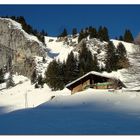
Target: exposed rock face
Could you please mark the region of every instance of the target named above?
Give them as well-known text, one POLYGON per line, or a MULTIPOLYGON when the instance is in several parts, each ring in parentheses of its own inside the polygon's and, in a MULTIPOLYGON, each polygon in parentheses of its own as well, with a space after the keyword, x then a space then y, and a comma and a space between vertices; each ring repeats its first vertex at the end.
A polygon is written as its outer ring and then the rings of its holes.
POLYGON ((45 47, 41 42, 39 42, 37 38, 26 33, 22 28, 20 24, 10 19, 2 18, 0 18, 0 68, 1 68, 5 65, 9 66, 9 63, 12 63, 12 67, 15 73, 16 72, 17 72, 28 77, 30 77, 33 70, 34 70, 35 64, 34 60, 34 56, 46 56, 45 47))

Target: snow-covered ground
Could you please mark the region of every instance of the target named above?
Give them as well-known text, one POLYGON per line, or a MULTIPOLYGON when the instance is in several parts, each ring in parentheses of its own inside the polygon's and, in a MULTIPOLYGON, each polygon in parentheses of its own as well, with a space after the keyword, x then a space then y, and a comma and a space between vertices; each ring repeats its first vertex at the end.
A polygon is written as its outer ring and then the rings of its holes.
MULTIPOLYGON (((58 96, 47 102, 35 108, 23 110, 15 111, 4 115, 0 115, 0 134, 82 134, 140 134, 140 94, 135 92, 133 93, 128 93, 120 91, 114 92, 109 92, 106 90, 99 90, 89 89, 87 90, 73 95, 63 96, 58 96)), ((64 92, 67 93, 67 91, 64 92)))
POLYGON ((29 108, 33 108, 51 99, 52 96, 66 95, 70 94, 70 90, 69 92, 67 89, 65 89, 62 91, 52 92, 50 88, 49 88, 45 83, 44 88, 41 88, 35 89, 33 84, 32 86, 31 83, 29 79, 23 76, 19 75, 14 75, 13 77, 14 83, 15 81, 16 86, 8 89, 1 90, 0 93, 0 114, 6 113, 20 109, 29 108), (67 94, 64 93, 67 91, 67 94))

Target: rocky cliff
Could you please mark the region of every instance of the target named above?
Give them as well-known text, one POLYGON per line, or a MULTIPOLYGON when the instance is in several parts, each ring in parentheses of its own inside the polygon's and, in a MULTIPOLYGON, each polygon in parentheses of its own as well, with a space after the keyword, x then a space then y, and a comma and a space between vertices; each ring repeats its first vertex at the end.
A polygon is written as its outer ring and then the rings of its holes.
POLYGON ((45 57, 46 55, 45 47, 43 43, 38 40, 37 37, 27 34, 22 28, 21 24, 18 23, 10 19, 4 18, 0 18, 0 68, 2 68, 5 64, 8 68, 12 66, 14 72, 18 72, 20 74, 30 77, 32 72, 33 71, 35 66, 34 57, 36 56, 40 56, 45 57))

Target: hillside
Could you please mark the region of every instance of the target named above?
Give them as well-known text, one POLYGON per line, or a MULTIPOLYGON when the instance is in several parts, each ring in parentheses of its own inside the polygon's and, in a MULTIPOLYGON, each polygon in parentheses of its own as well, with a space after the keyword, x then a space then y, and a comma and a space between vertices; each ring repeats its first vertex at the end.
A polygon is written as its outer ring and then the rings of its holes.
MULTIPOLYGON (((130 64, 131 67, 127 69, 118 70, 117 72, 115 71, 114 71, 108 75, 112 75, 117 78, 118 78, 123 81, 126 85, 127 87, 132 88, 139 86, 139 83, 140 79, 138 78, 139 76, 139 60, 140 62, 138 55, 139 57, 140 49, 139 51, 139 46, 132 44, 134 43, 129 43, 122 41, 111 39, 116 48, 120 41, 125 47, 130 64), (133 77, 133 78, 130 77, 131 73, 133 77)), ((61 40, 55 37, 46 37, 45 40, 47 45, 48 55, 51 58, 47 59, 51 61, 48 62, 50 62, 54 59, 58 60, 58 59, 62 62, 67 59, 68 54, 72 51, 73 51, 75 55, 76 55, 80 54, 78 53, 79 49, 81 49, 80 45, 81 41, 78 45, 78 37, 74 38, 71 36, 69 36, 67 41, 61 40), (76 44, 73 46, 71 46, 71 44, 76 44)), ((93 56, 96 55, 99 63, 100 67, 104 67, 105 65, 104 63, 106 55, 106 50, 105 48, 107 44, 107 42, 102 42, 98 39, 95 38, 91 39, 87 38, 86 42, 87 46, 91 52, 93 56)), ((46 67, 47 69, 47 66, 46 67)))

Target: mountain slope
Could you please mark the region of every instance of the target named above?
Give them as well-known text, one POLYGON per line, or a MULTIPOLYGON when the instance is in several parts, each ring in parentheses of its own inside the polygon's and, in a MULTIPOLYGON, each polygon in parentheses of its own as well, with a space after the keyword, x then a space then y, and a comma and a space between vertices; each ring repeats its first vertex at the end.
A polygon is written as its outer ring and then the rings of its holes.
MULTIPOLYGON (((86 38, 88 39, 83 39, 78 45, 78 35, 75 39, 70 36, 69 35, 67 40, 64 40, 52 37, 46 37, 46 41, 48 52, 49 57, 50 55, 51 61, 54 59, 58 59, 62 62, 67 59, 68 54, 72 51, 74 52, 74 54, 78 55, 79 48, 80 50, 81 48, 81 43, 84 41, 91 52, 93 56, 96 55, 99 63, 100 67, 104 67, 105 65, 106 50, 107 42, 102 42, 98 39, 94 38, 92 39, 86 38), (70 42, 76 45, 72 46, 71 47, 69 39, 70 40, 72 41, 70 42)), ((132 44, 134 43, 129 43, 122 41, 112 39, 109 41, 112 41, 116 48, 120 42, 124 45, 127 52, 127 56, 129 60, 131 67, 127 69, 118 70, 117 72, 113 71, 113 72, 109 74, 114 76, 118 78, 123 81, 126 86, 130 88, 135 88, 133 87, 139 86, 140 81, 139 76, 140 78, 139 70, 140 72, 139 64, 140 60, 139 56, 140 52, 139 46, 132 44)))

